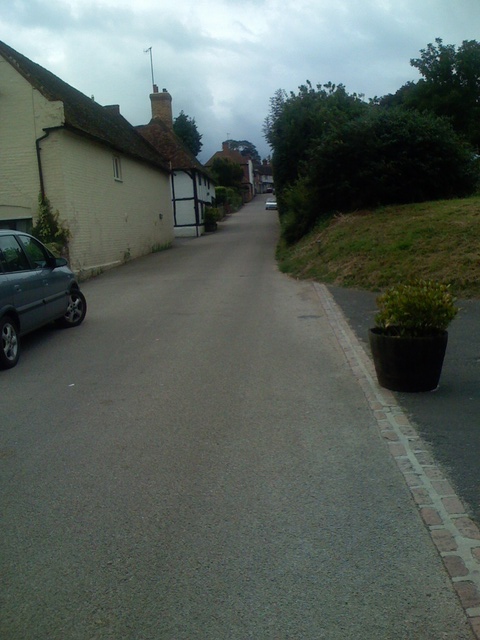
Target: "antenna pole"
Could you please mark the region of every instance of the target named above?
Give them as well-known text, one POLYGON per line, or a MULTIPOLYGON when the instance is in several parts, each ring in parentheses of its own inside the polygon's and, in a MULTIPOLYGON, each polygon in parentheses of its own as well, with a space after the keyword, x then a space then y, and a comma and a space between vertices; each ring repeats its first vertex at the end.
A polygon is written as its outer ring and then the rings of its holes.
POLYGON ((155 84, 154 79, 153 60, 152 53, 152 46, 151 46, 145 50, 144 49, 144 53, 149 53, 150 55, 151 76, 152 78, 152 86, 156 85, 155 84))

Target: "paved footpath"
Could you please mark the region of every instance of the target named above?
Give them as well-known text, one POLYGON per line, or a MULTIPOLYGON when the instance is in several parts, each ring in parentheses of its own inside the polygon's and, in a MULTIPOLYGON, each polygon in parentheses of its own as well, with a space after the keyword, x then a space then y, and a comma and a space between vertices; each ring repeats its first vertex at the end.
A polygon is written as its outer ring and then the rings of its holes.
MULTIPOLYGON (((439 386, 435 391, 423 393, 395 393, 398 402, 413 422, 419 434, 432 448, 432 452, 436 460, 445 470, 458 494, 474 520, 480 525, 480 395, 479 390, 480 368, 480 299, 464 300, 456 301, 460 311, 449 328, 448 346, 439 386)), ((376 299, 378 293, 329 285, 328 288, 360 342, 369 354, 368 331, 373 324, 377 310, 376 299)))
POLYGON ((466 509, 432 456, 431 450, 421 438, 406 414, 399 405, 393 393, 377 385, 373 363, 345 319, 343 312, 325 285, 313 284, 338 340, 360 384, 371 407, 381 434, 386 440, 390 453, 401 471, 417 505, 421 516, 438 550, 469 620, 476 638, 480 639, 480 530, 469 516, 466 509))

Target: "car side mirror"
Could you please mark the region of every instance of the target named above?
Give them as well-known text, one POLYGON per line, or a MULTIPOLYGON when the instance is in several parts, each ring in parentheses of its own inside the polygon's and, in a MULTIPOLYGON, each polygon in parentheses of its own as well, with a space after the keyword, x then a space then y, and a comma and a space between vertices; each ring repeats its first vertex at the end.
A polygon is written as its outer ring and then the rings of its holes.
POLYGON ((64 267, 68 265, 67 260, 64 258, 53 258, 50 266, 54 269, 60 267, 64 267))

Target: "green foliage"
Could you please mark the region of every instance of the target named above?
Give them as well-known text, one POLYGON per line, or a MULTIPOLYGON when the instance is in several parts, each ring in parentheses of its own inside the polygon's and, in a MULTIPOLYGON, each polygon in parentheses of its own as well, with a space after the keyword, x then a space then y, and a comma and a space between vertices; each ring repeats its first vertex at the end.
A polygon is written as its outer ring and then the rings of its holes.
POLYGON ((364 116, 348 122, 325 135, 311 151, 308 173, 312 198, 318 205, 312 216, 336 210, 346 212, 358 209, 390 204, 399 204, 465 196, 473 193, 478 183, 478 175, 471 151, 462 141, 447 122, 431 114, 424 114, 399 108, 387 109, 372 107, 364 116))
POLYGON ((231 212, 236 211, 240 208, 242 204, 242 200, 241 196, 237 190, 230 187, 225 187, 221 186, 215 188, 215 195, 216 205, 223 208, 225 212, 231 212))
POLYGON ((227 140, 226 142, 229 148, 240 152, 242 156, 250 158, 254 164, 258 165, 261 164, 261 159, 259 154, 254 144, 250 142, 245 140, 241 141, 233 140, 227 140))
POLYGON ((464 41, 458 50, 452 45, 445 45, 440 38, 420 52, 421 57, 410 62, 424 77, 417 83, 409 82, 395 95, 364 102, 361 95, 348 94, 344 86, 330 83, 314 86, 308 81, 299 88, 298 94, 278 90, 270 101, 270 111, 264 123, 264 135, 273 150, 272 164, 282 227, 282 237, 289 243, 295 242, 313 227, 320 217, 339 211, 345 212, 391 204, 398 204, 467 196, 478 190, 478 163, 473 160, 472 145, 480 149, 480 44, 475 41, 464 41))
POLYGON ((45 244, 55 255, 61 255, 67 248, 71 234, 65 222, 60 221, 58 210, 53 212, 50 202, 48 198, 44 198, 39 193, 37 216, 32 228, 32 235, 45 244))
POLYGON ((172 243, 170 240, 169 242, 163 243, 162 244, 158 243, 154 244, 151 249, 152 253, 157 253, 162 252, 171 248, 172 247, 172 243))
POLYGON ((288 245, 295 243, 309 231, 316 219, 317 215, 312 198, 312 193, 306 178, 299 178, 294 184, 285 188, 280 197, 277 196, 281 226, 281 231, 282 237, 288 245))
POLYGON ((439 116, 448 118, 455 130, 466 138, 468 142, 480 150, 480 43, 474 40, 462 42, 461 46, 457 48, 453 45, 445 45, 441 38, 435 38, 435 44, 431 43, 424 49, 420 50, 420 57, 410 61, 411 65, 417 69, 423 78, 416 83, 410 82, 403 86, 393 95, 385 96, 379 103, 386 106, 399 104, 407 108, 431 112, 439 116))
POLYGON ((241 166, 227 158, 216 158, 211 165, 210 170, 216 183, 220 186, 233 188, 237 190, 241 189, 243 175, 243 170, 241 166))
POLYGON ((296 278, 306 278, 346 287, 379 291, 395 284, 410 282, 416 278, 450 283, 452 292, 460 298, 480 297, 480 281, 478 274, 480 259, 478 239, 480 235, 480 197, 471 197, 466 199, 446 200, 416 204, 384 207, 370 211, 364 210, 348 214, 321 218, 314 228, 297 243, 287 246, 284 240, 279 243, 277 255, 280 269, 289 273, 296 278))
POLYGON ((217 225, 218 221, 222 218, 222 214, 218 208, 207 206, 204 213, 204 227, 206 232, 211 232, 217 230, 217 225))
POLYGON ((199 134, 195 120, 186 115, 182 110, 174 121, 173 125, 173 129, 175 133, 182 141, 195 157, 199 154, 203 145, 201 141, 202 135, 199 134))
POLYGON ((215 207, 207 206, 205 209, 204 220, 206 224, 214 224, 222 219, 222 213, 219 208, 215 207))
POLYGON ((241 207, 243 203, 241 195, 235 189, 227 189, 227 201, 229 204, 231 212, 238 211, 241 207))
POLYGON ((219 206, 223 206, 227 200, 227 188, 222 186, 219 186, 215 188, 215 196, 216 204, 219 206))
POLYGON ((282 90, 278 90, 270 102, 270 112, 265 121, 263 129, 265 137, 273 150, 272 164, 277 194, 278 196, 288 185, 292 185, 304 172, 305 166, 311 147, 329 131, 362 114, 368 106, 358 94, 348 94, 344 86, 330 83, 314 87, 308 80, 305 85, 300 86, 298 94, 291 92, 289 96, 282 90))
POLYGON ((298 94, 290 93, 290 95, 280 89, 270 101, 270 112, 264 123, 264 135, 273 150, 272 164, 280 215, 282 223, 282 237, 289 243, 295 242, 314 225, 319 213, 313 185, 318 178, 311 176, 310 161, 312 150, 325 136, 339 128, 342 124, 360 117, 369 107, 358 94, 348 94, 344 86, 330 83, 314 87, 308 80, 305 85, 300 86, 298 94))
POLYGON ((418 280, 410 284, 402 284, 391 287, 384 293, 377 298, 379 311, 375 319, 377 326, 387 331, 393 335, 416 337, 434 334, 445 331, 459 310, 455 306, 455 299, 451 293, 448 286, 434 281, 418 280))
POLYGON ((287 182, 277 195, 282 226, 282 236, 288 244, 296 242, 315 225, 320 217, 339 211, 345 212, 391 204, 399 204, 464 196, 473 193, 478 185, 478 168, 467 145, 460 140, 448 123, 430 114, 424 114, 399 108, 391 109, 370 106, 363 114, 330 128, 318 139, 311 142, 306 162, 301 166, 302 174, 292 183, 287 182))

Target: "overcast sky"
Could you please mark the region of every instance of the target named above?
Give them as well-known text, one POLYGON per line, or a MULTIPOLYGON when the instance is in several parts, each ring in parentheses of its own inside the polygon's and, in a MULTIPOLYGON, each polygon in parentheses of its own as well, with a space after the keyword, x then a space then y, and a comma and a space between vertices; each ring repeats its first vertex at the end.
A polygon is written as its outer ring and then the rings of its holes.
POLYGON ((172 94, 174 118, 182 111, 195 120, 204 145, 199 160, 206 162, 227 138, 252 141, 263 158, 270 153, 263 136, 262 126, 269 109, 269 100, 279 88, 294 92, 308 78, 313 84, 344 83, 348 92, 364 93, 366 99, 394 92, 407 81, 419 79, 417 72, 410 64, 410 59, 419 56, 419 51, 438 36, 447 44, 460 45, 463 40, 480 39, 480 0, 0 0, 0 39, 103 105, 119 103, 122 115, 135 125, 148 123, 151 116, 149 95, 152 90, 150 55, 144 51, 152 46, 154 79, 160 90, 165 87, 172 94))

